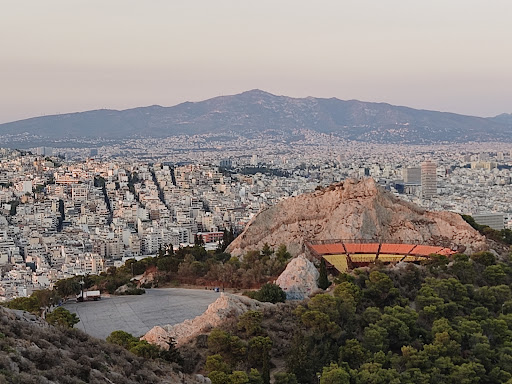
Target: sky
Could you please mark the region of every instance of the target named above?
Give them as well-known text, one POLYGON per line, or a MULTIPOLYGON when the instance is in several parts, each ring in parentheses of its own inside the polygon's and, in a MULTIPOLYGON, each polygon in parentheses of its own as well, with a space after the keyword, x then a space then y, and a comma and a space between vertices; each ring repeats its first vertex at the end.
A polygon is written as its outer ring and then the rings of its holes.
POLYGON ((221 95, 235 94, 257 88, 274 94, 295 97, 335 97, 346 100, 354 99, 481 116, 492 116, 512 110, 512 0, 337 0, 333 1, 273 0, 149 0, 0 0, 0 123, 38 116, 103 108, 124 109, 155 104, 170 106, 186 101, 198 101, 221 95))

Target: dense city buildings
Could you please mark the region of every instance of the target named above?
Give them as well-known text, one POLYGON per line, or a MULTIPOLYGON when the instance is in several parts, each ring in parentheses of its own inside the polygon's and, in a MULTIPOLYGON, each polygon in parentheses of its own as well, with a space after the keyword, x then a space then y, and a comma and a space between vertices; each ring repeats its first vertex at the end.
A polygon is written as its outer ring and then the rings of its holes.
POLYGON ((305 137, 292 144, 264 136, 244 141, 235 136, 226 143, 209 139, 209 135, 181 138, 132 140, 112 146, 73 148, 35 148, 29 151, 0 149, 0 296, 1 300, 28 295, 34 290, 49 287, 59 279, 77 275, 98 274, 131 258, 151 257, 171 245, 175 248, 193 243, 200 236, 208 249, 216 249, 225 229, 239 233, 258 212, 284 199, 301 194, 350 178, 372 177, 383 187, 405 200, 413 202, 431 210, 445 210, 474 215, 478 222, 497 228, 512 227, 512 161, 510 144, 477 143, 443 146, 420 146, 382 145, 343 141, 327 135, 304 133, 305 137))

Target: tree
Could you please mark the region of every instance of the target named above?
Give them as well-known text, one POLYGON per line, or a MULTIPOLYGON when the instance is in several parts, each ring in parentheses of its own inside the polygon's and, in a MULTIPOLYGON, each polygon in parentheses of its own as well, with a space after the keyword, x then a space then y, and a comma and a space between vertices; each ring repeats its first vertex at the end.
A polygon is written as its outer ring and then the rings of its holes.
POLYGON ((295 374, 291 373, 287 373, 281 372, 280 373, 276 373, 274 376, 274 383, 277 384, 298 384, 297 378, 296 378, 295 374))
POLYGON ((107 342, 121 346, 126 349, 130 349, 140 340, 135 337, 129 333, 121 330, 116 330, 118 331, 113 331, 106 339, 107 342))
POLYGON ((350 375, 346 371, 341 368, 335 363, 331 363, 329 367, 324 367, 320 380, 320 384, 350 384, 350 375))
POLYGON ((333 293, 335 297, 340 299, 344 301, 352 301, 352 299, 357 306, 360 300, 362 295, 361 290, 358 286, 351 282, 347 281, 343 281, 336 286, 333 293))
POLYGON ((138 356, 148 359, 153 359, 160 358, 167 361, 182 364, 183 360, 181 356, 175 347, 175 343, 172 339, 170 343, 168 343, 169 349, 167 350, 162 349, 156 345, 151 344, 144 340, 140 340, 129 333, 121 330, 117 330, 112 332, 106 339, 107 342, 118 345, 138 356))
POLYGON ((230 243, 229 238, 229 233, 227 229, 224 229, 223 234, 223 238, 221 242, 220 248, 220 252, 224 252, 229 244, 230 243))
POLYGON ((254 368, 251 368, 249 373, 248 376, 248 383, 251 384, 264 384, 263 378, 258 370, 254 368))
POLYGON ((337 306, 337 302, 336 298, 332 297, 331 295, 325 294, 318 294, 311 299, 308 304, 308 309, 315 311, 319 311, 327 315, 331 321, 337 321, 339 318, 339 314, 337 306))
MULTIPOLYGON (((398 372, 394 369, 384 369, 381 363, 372 362, 364 364, 355 374, 354 381, 355 384, 397 384, 401 383, 400 378, 398 372)), ((408 381, 411 382, 416 382, 414 381, 408 381)))
POLYGON ((147 359, 154 359, 160 356, 160 351, 161 351, 159 347, 153 344, 151 344, 144 340, 139 340, 128 350, 138 356, 143 357, 147 359))
POLYGON ((223 234, 223 238, 220 249, 221 252, 224 252, 229 245, 234 239, 235 237, 234 232, 232 227, 230 227, 229 231, 226 229, 224 229, 223 234))
POLYGON ((230 333, 217 329, 213 329, 210 334, 207 341, 209 350, 215 354, 220 354, 226 363, 232 367, 246 358, 247 349, 246 345, 239 337, 231 335, 230 333))
POLYGON ((480 377, 485 375, 486 371, 483 365, 475 362, 468 362, 454 367, 450 376, 451 380, 455 383, 468 384, 475 384, 480 382, 480 377))
POLYGON ((224 361, 221 355, 219 354, 213 354, 215 355, 211 355, 207 356, 205 368, 207 372, 219 371, 222 372, 229 373, 229 367, 224 361))
POLYGON ((65 220, 65 210, 64 201, 61 199, 59 199, 58 204, 58 210, 60 214, 60 215, 58 218, 57 230, 59 233, 62 229, 64 220, 65 220))
POLYGON ((340 363, 345 362, 353 369, 357 369, 365 362, 366 358, 366 354, 359 341, 355 339, 350 339, 346 341, 344 346, 340 347, 339 353, 340 359, 340 363))
POLYGON ((311 339, 301 332, 297 332, 293 337, 286 360, 287 370, 295 376, 299 382, 304 383, 311 382, 317 371, 315 368, 317 366, 317 362, 312 360, 311 354, 312 348, 311 339))
POLYGON ((382 306, 389 303, 394 297, 398 296, 399 292, 396 288, 394 288, 393 282, 390 277, 383 273, 378 271, 372 271, 369 276, 369 278, 366 282, 366 288, 364 292, 365 296, 374 301, 375 305, 382 306))
POLYGON ((261 326, 263 315, 261 311, 250 310, 241 315, 239 318, 237 326, 240 331, 244 330, 247 336, 251 336, 257 334, 261 331, 261 326))
POLYGON ((318 283, 318 287, 323 290, 327 289, 330 285, 330 283, 328 279, 326 266, 325 259, 321 258, 319 274, 318 283))
POLYGON ((507 276, 506 272, 505 272, 503 267, 499 264, 495 265, 491 265, 486 267, 483 273, 483 274, 489 285, 495 285, 502 284, 507 276))
POLYGON ((80 288, 79 279, 75 278, 67 278, 69 279, 64 279, 60 280, 55 283, 55 288, 59 295, 65 298, 76 295, 80 292, 80 288))
POLYGON ((229 384, 247 384, 249 383, 249 379, 246 373, 242 371, 233 371, 233 372, 229 377, 229 384))
POLYGON ((58 302, 59 298, 55 291, 51 291, 46 289, 42 290, 35 291, 28 297, 22 297, 16 298, 6 303, 5 306, 8 308, 22 310, 30 312, 37 315, 40 315, 42 310, 49 307, 52 304, 58 302))
POLYGON ((220 329, 216 328, 211 331, 207 341, 208 345, 208 349, 215 354, 219 354, 226 351, 228 348, 230 335, 226 332, 220 329))
POLYGON ((200 235, 196 234, 195 236, 194 234, 194 244, 195 246, 199 246, 201 247, 205 245, 204 240, 202 235, 200 235))
POLYGON ((243 258, 243 265, 244 269, 250 269, 258 261, 260 257, 260 253, 259 251, 249 250, 245 255, 243 258))
POLYGON ((455 260, 450 268, 450 272, 454 274, 463 284, 473 284, 475 280, 476 275, 475 268, 475 263, 469 261, 469 257, 465 255, 455 255, 451 258, 455 260))
POLYGON ((380 350, 384 350, 387 348, 388 340, 388 333, 386 329, 374 324, 369 325, 364 331, 363 344, 365 348, 374 353, 380 350))
POLYGON ((178 365, 182 366, 184 362, 183 358, 176 347, 176 345, 175 341, 172 337, 167 343, 168 345, 168 349, 160 349, 159 356, 162 359, 169 362, 173 362, 178 364, 178 365))
POLYGON ((67 328, 71 328, 80 321, 77 315, 73 313, 62 307, 58 307, 50 313, 46 315, 46 321, 52 325, 56 325, 67 328))
POLYGON ((268 243, 264 243, 263 247, 262 248, 261 253, 263 257, 270 257, 273 253, 273 248, 272 250, 268 243))
POLYGON ((257 336, 249 340, 248 359, 249 363, 254 367, 261 368, 262 372, 262 376, 265 383, 268 384, 270 380, 270 357, 269 353, 273 345, 272 341, 269 337, 257 336))
POLYGON ((287 249, 286 245, 282 244, 281 244, 275 254, 277 260, 282 263, 286 262, 287 260, 291 258, 291 254, 287 251, 287 249))
POLYGON ((212 384, 225 384, 229 383, 229 376, 227 373, 220 371, 213 371, 208 374, 208 378, 210 379, 212 384))
POLYGON ((228 241, 229 241, 228 245, 232 242, 233 242, 235 238, 235 234, 233 228, 234 227, 230 227, 230 229, 228 237, 228 241))
POLYGON ((472 260, 477 263, 486 266, 490 266, 495 264, 496 262, 496 258, 493 253, 486 251, 481 251, 483 252, 478 252, 473 254, 471 257, 472 260))
POLYGON ((286 294, 278 285, 271 283, 265 283, 259 291, 255 292, 253 298, 259 301, 264 302, 272 302, 270 303, 284 302, 286 299, 286 294))
POLYGON ((158 270, 162 271, 169 272, 172 270, 175 263, 173 260, 173 258, 168 256, 164 256, 164 257, 158 259, 157 262, 157 266, 158 270))

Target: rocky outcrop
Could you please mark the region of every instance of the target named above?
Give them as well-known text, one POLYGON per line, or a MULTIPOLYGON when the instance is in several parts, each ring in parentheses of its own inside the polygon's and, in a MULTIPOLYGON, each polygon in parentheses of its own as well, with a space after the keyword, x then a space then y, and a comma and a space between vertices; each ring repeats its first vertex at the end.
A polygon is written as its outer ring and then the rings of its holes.
POLYGON ((291 260, 288 264, 286 268, 278 278, 276 282, 286 293, 288 300, 301 300, 307 297, 318 289, 317 280, 318 282, 319 273, 315 266, 303 255, 299 255, 299 256, 291 260))
POLYGON ((196 336, 202 333, 208 332, 212 329, 221 325, 228 320, 238 316, 249 310, 258 310, 268 306, 272 306, 273 304, 260 302, 244 296, 240 296, 226 293, 222 293, 220 297, 213 303, 208 308, 203 314, 191 320, 186 320, 179 324, 173 326, 169 325, 161 327, 157 326, 148 331, 142 338, 142 339, 167 349, 171 338, 175 341, 177 346, 179 346, 196 336))
POLYGON ((252 219, 245 229, 230 245, 226 251, 237 257, 250 250, 261 249, 266 242, 274 248, 284 243, 292 255, 297 255, 305 251, 304 242, 314 240, 341 239, 366 239, 378 241, 387 241, 418 242, 449 247, 466 247, 469 252, 486 249, 486 240, 457 214, 450 212, 429 212, 413 204, 401 200, 377 185, 372 178, 358 180, 350 179, 322 190, 287 199, 261 212, 252 219))
POLYGON ((156 268, 148 268, 143 274, 136 277, 137 284, 139 287, 144 286, 151 286, 157 281, 158 271, 156 268))

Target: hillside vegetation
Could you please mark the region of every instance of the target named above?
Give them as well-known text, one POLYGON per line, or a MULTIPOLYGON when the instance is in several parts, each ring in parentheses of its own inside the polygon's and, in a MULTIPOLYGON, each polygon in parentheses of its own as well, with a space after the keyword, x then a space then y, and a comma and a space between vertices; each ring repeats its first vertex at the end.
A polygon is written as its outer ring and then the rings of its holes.
POLYGON ((213 331, 203 345, 204 369, 214 384, 233 382, 255 383, 269 381, 269 377, 275 374, 276 383, 318 383, 349 383, 353 384, 374 383, 512 383, 512 263, 509 258, 500 261, 491 252, 480 252, 470 256, 458 254, 449 259, 438 255, 422 266, 411 264, 393 268, 376 265, 338 276, 332 290, 297 305, 286 304, 258 313, 247 314, 220 330, 213 331), (243 381, 233 381, 242 376, 243 381))
POLYGON ((66 327, 53 327, 39 318, 20 311, 16 311, 0 308, 0 383, 38 384, 43 383, 117 383, 121 384, 136 383, 174 383, 181 382, 180 375, 174 370, 178 367, 159 359, 147 359, 136 356, 119 346, 92 338, 80 331, 66 327))

